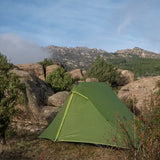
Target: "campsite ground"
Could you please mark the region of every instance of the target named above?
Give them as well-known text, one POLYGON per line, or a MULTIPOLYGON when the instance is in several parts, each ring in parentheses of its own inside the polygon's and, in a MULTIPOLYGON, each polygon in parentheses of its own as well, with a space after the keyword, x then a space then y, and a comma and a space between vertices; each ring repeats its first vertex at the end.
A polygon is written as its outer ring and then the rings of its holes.
POLYGON ((110 148, 102 146, 97 146, 88 144, 70 143, 58 142, 60 143, 53 143, 50 141, 42 139, 28 138, 21 138, 17 139, 8 139, 8 144, 4 146, 3 147, 3 153, 2 150, 2 146, 0 146, 0 159, 3 160, 108 160, 106 159, 113 160, 119 160, 124 159, 124 152, 127 152, 126 151, 110 148))

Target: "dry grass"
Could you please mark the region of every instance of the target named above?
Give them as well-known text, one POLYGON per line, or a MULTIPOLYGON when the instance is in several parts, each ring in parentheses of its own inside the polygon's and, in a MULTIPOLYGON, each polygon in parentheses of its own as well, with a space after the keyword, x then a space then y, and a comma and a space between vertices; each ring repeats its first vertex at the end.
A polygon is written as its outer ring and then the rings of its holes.
POLYGON ((109 160, 120 160, 124 159, 124 155, 123 157, 125 151, 111 148, 109 148, 102 146, 97 146, 88 144, 72 143, 59 142, 55 143, 47 140, 35 139, 33 140, 18 140, 20 141, 15 140, 11 140, 9 144, 5 146, 3 146, 3 151, 0 155, 0 159, 3 160, 109 160))
POLYGON ((160 160, 160 81, 157 81, 157 86, 156 84, 157 91, 150 97, 151 99, 150 103, 148 103, 148 109, 147 107, 143 115, 139 115, 136 119, 135 124, 135 126, 137 137, 139 140, 139 145, 137 149, 138 150, 133 150, 133 151, 126 155, 127 159, 132 160, 160 160))

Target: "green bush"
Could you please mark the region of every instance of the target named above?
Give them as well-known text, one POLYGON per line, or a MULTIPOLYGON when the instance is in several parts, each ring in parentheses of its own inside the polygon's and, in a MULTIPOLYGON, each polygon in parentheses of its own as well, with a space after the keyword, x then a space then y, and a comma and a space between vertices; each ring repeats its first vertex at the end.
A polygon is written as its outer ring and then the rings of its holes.
POLYGON ((25 89, 25 85, 20 83, 20 81, 16 75, 14 73, 10 72, 10 70, 13 65, 7 61, 7 57, 3 55, 0 52, 0 137, 4 138, 3 139, 3 143, 5 143, 5 137, 6 131, 13 117, 17 111, 14 107, 15 105, 20 103, 24 103, 25 99, 24 93, 25 89))
POLYGON ((46 77, 46 81, 51 84, 51 85, 54 90, 54 91, 59 92, 57 91, 70 90, 71 88, 72 83, 73 85, 73 80, 69 74, 69 73, 66 72, 64 68, 58 67, 60 68, 58 68, 46 77))
POLYGON ((101 82, 106 82, 106 81, 111 84, 112 87, 116 87, 118 85, 119 77, 120 79, 120 74, 117 69, 113 65, 109 63, 101 57, 99 56, 92 65, 91 67, 86 74, 86 77, 92 78, 96 78, 101 82))

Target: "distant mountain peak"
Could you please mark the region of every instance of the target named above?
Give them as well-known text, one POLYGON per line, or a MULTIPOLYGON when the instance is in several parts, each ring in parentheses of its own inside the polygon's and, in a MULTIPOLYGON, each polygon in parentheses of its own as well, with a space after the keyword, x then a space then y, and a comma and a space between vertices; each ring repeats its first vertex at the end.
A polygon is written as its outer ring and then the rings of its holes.
POLYGON ((128 49, 118 50, 115 52, 121 55, 124 55, 122 56, 123 58, 125 54, 126 55, 135 55, 139 57, 146 58, 160 58, 160 55, 153 52, 142 49, 138 47, 134 47, 133 49, 128 49))
POLYGON ((135 47, 131 50, 145 50, 139 47, 135 47))

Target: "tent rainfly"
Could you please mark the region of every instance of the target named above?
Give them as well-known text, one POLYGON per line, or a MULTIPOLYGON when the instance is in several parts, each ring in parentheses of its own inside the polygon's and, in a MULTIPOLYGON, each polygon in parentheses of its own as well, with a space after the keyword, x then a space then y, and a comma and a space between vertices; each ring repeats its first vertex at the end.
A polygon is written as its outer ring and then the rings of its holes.
POLYGON ((134 134, 133 119, 133 115, 131 111, 124 105, 116 95, 114 91, 106 83, 90 82, 80 82, 79 84, 74 86, 70 94, 59 112, 55 118, 39 137, 40 138, 45 138, 54 141, 79 142, 105 145, 123 148, 128 148, 128 145, 136 146, 134 134))

